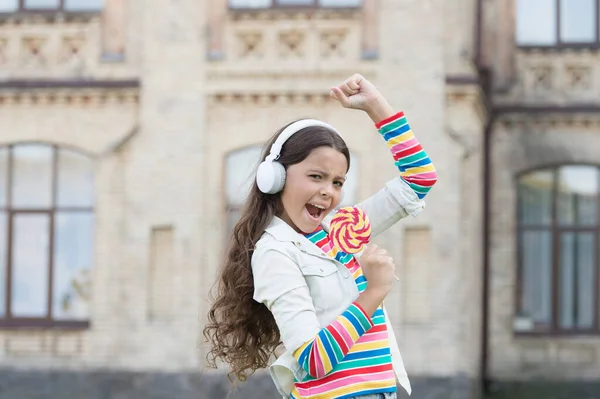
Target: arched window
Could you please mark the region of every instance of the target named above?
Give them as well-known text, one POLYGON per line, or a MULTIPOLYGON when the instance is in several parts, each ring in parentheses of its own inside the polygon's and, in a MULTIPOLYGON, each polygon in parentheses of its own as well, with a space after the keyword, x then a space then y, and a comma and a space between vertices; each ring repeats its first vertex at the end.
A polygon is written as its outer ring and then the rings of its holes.
POLYGON ((518 179, 518 250, 519 258, 517 311, 520 319, 530 321, 524 329, 536 332, 600 332, 599 326, 600 308, 599 303, 600 271, 598 255, 599 240, 600 186, 600 167, 584 165, 566 165, 526 173, 518 179))
POLYGON ((241 210, 251 188, 260 159, 262 147, 258 146, 249 146, 229 153, 226 158, 225 173, 226 207, 226 218, 227 238, 231 235, 233 228, 239 219, 241 210))
MULTIPOLYGON (((226 236, 229 238, 235 224, 239 219, 241 210, 251 187, 254 181, 256 169, 259 163, 262 147, 258 146, 250 146, 229 153, 226 157, 225 164, 226 220, 226 236)), ((344 197, 341 206, 352 205, 357 202, 359 177, 358 172, 360 168, 358 157, 351 152, 351 166, 347 176, 347 181, 344 185, 344 197)))
POLYGON ((92 160, 79 152, 44 144, 18 144, 0 148, 0 326, 86 326, 89 318, 90 274, 93 261, 94 201, 92 160))

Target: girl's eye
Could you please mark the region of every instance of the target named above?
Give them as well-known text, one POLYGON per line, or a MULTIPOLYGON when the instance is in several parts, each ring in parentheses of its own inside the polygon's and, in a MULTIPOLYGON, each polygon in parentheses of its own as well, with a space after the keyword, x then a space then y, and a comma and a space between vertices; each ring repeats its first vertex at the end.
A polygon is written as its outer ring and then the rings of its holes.
POLYGON ((340 181, 336 181, 335 183, 334 181, 334 184, 341 188, 343 186, 344 182, 340 181))
POLYGON ((314 175, 310 175, 311 178, 319 180, 321 179, 321 176, 320 175, 316 175, 312 174, 314 175))

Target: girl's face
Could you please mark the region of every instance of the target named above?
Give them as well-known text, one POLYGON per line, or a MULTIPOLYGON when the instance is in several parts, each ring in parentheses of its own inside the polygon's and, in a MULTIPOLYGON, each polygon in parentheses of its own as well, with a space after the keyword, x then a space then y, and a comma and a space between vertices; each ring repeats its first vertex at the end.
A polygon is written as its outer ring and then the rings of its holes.
POLYGON ((341 200, 342 187, 345 181, 348 164, 344 154, 330 147, 323 146, 313 150, 306 159, 299 163, 289 166, 286 171, 286 182, 281 195, 284 211, 280 217, 297 231, 303 233, 310 233, 316 230, 325 216, 338 205, 341 200))

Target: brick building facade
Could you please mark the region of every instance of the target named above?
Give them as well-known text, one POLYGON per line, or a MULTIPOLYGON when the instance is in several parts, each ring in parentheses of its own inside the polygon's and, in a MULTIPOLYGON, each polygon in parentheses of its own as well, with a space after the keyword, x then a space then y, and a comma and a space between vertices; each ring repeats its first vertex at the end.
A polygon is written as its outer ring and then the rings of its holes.
MULTIPOLYGON (((129 0, 65 1, 13 0, 0 5, 0 273, 0 398, 108 397, 225 398, 229 389, 222 371, 203 370, 205 349, 199 339, 219 259, 263 141, 284 123, 304 115, 325 120, 343 131, 354 160, 345 202, 362 199, 380 188, 396 171, 368 117, 342 108, 328 98, 328 88, 358 71, 374 82, 396 108, 404 110, 439 171, 439 182, 429 196, 427 208, 419 217, 404 221, 376 240, 398 259, 400 281, 387 301, 416 397, 478 398, 482 384, 492 390, 548 378, 562 383, 597 380, 600 375, 600 282, 599 249, 600 122, 597 1, 587 1, 589 9, 570 8, 564 1, 539 0, 535 9, 526 1, 440 0, 255 0, 129 0)), ((276 397, 270 380, 260 372, 236 394, 240 397, 276 397)))

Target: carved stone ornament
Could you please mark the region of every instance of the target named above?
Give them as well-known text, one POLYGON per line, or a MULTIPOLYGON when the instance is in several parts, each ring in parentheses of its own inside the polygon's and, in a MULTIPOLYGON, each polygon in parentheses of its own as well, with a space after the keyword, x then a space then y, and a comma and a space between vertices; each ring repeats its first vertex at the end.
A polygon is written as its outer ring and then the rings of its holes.
POLYGON ((82 108, 100 107, 113 104, 118 105, 137 104, 139 101, 139 95, 138 90, 133 89, 105 90, 97 90, 79 89, 75 90, 61 89, 37 89, 33 90, 4 90, 0 91, 0 107, 7 106, 30 106, 37 105, 77 107, 82 108))
POLYGON ((323 105, 326 101, 330 100, 329 93, 313 93, 287 92, 275 92, 271 93, 216 93, 209 96, 209 105, 227 105, 242 104, 266 106, 275 105, 304 105, 319 106, 323 105))

